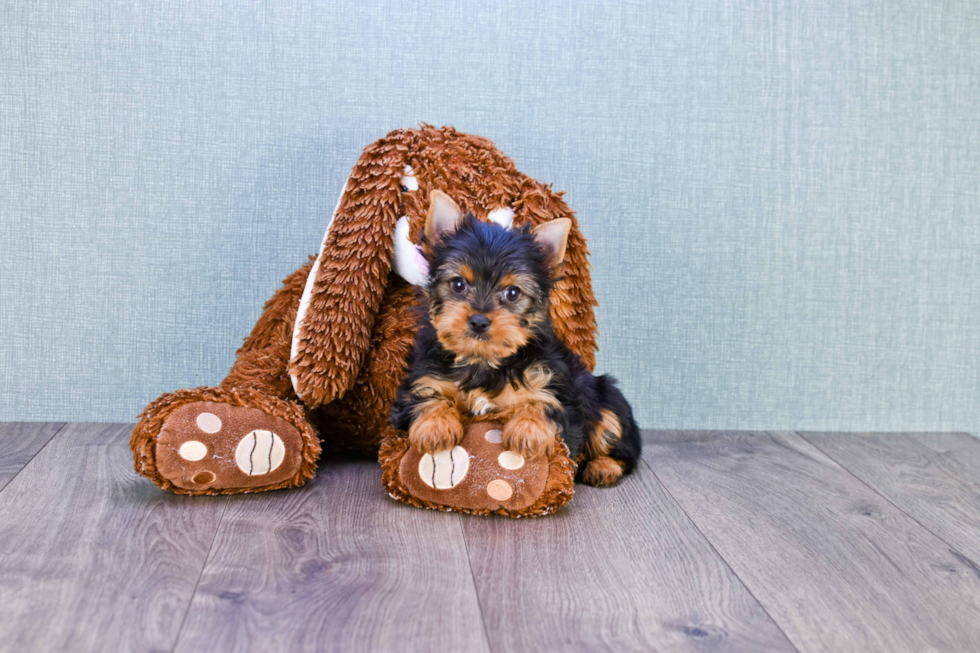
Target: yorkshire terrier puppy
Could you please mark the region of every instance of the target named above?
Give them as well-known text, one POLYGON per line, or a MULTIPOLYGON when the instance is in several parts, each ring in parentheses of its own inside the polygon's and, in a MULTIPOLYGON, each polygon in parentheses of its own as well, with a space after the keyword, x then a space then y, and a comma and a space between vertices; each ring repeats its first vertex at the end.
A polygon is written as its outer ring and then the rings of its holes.
POLYGON ((463 214, 453 200, 437 190, 433 193, 423 236, 423 252, 430 266, 427 314, 409 360, 409 372, 398 391, 392 412, 392 425, 408 433, 410 444, 425 454, 450 449, 462 440, 465 415, 489 415, 503 422, 503 445, 528 458, 552 452, 557 434, 567 444, 572 458, 579 462, 579 480, 594 486, 612 486, 635 468, 641 453, 641 436, 628 403, 610 376, 594 376, 553 331, 549 310, 551 286, 560 274, 571 221, 559 218, 535 227, 510 230, 463 214))

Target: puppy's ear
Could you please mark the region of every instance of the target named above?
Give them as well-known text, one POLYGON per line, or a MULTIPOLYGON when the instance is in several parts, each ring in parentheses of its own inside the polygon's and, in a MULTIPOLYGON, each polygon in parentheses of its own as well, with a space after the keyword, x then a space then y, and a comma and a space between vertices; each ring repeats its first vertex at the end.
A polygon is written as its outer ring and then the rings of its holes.
POLYGON ((438 190, 434 190, 430 195, 430 203, 425 225, 425 240, 427 246, 436 246, 443 242, 445 237, 455 232, 462 220, 463 215, 458 205, 446 194, 438 190))
POLYGON ((552 269, 559 268, 563 262, 566 250, 567 240, 571 227, 571 220, 567 218, 559 218, 540 224, 532 229, 532 235, 544 251, 548 266, 552 269))

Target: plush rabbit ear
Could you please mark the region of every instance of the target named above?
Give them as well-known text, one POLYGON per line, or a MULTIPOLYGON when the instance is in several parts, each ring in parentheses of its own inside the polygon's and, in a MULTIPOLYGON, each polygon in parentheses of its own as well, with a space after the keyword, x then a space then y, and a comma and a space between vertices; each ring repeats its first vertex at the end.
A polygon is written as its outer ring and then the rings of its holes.
MULTIPOLYGON (((400 213, 402 192, 396 183, 378 184, 378 171, 402 156, 410 136, 401 131, 367 147, 353 168, 307 282, 294 325, 289 371, 295 392, 308 408, 324 405, 345 394, 354 384, 372 343, 371 335, 384 295, 392 262, 397 217, 400 213)), ((392 172, 397 175, 402 170, 399 164, 392 172)))
POLYGON ((557 268, 564 262, 567 241, 572 225, 571 220, 567 218, 557 218, 537 225, 532 231, 534 238, 543 249, 545 253, 547 263, 550 268, 557 268))
POLYGON ((463 217, 462 213, 459 207, 448 195, 441 191, 435 189, 430 195, 430 204, 425 225, 425 234, 427 246, 435 246, 441 243, 446 236, 456 231, 463 217))

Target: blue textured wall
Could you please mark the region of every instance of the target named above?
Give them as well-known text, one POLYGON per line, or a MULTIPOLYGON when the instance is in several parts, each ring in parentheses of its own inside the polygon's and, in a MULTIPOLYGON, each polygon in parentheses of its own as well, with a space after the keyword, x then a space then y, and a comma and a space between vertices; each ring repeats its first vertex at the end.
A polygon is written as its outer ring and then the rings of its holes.
POLYGON ((601 333, 600 370, 619 375, 644 427, 980 430, 980 9, 976 2, 775 2, 569 3, 181 2, 149 0, 133 3, 2 3, 0 19, 0 420, 128 420, 163 390, 219 382, 269 294, 317 247, 336 195, 361 148, 390 130, 424 121, 487 135, 530 174, 566 190, 592 248, 601 333))

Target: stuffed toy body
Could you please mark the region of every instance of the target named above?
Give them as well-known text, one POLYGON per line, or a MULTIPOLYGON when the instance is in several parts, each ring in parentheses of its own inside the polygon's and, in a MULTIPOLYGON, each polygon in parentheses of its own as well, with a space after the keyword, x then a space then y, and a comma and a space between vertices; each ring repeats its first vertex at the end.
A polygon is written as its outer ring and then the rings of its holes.
MULTIPOLYGON (((420 299, 416 285, 426 282, 427 268, 418 247, 431 191, 442 190, 479 219, 507 226, 536 225, 558 218, 571 219, 563 278, 553 287, 551 313, 556 333, 590 370, 594 367, 596 343, 593 296, 585 242, 573 213, 556 191, 522 173, 488 140, 446 128, 424 126, 417 130, 396 130, 365 149, 351 172, 316 257, 288 277, 270 300, 239 352, 230 373, 219 386, 182 390, 162 396, 145 408, 131 438, 136 470, 164 489, 183 494, 218 494, 260 491, 299 486, 314 475, 320 450, 377 456, 383 439, 391 442, 385 451, 389 462, 411 454, 389 422, 391 406, 414 341, 420 299)), ((473 511, 545 514, 568 500, 575 466, 558 446, 545 475, 540 460, 535 468, 541 491, 530 504, 527 496, 480 503, 473 511)), ((434 489, 388 486, 392 496, 413 503, 413 496, 434 489)), ((476 433, 488 430, 476 422, 467 430, 476 433)), ((472 482, 482 462, 474 459, 472 482)))

